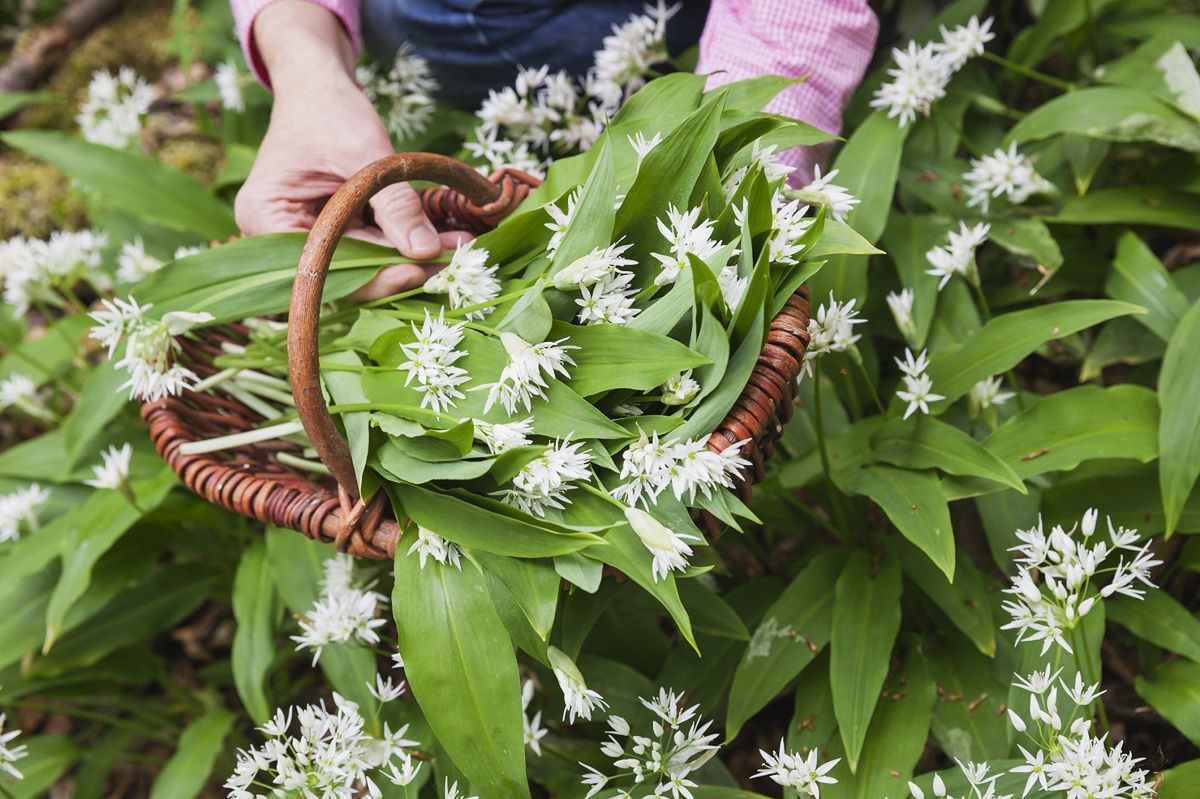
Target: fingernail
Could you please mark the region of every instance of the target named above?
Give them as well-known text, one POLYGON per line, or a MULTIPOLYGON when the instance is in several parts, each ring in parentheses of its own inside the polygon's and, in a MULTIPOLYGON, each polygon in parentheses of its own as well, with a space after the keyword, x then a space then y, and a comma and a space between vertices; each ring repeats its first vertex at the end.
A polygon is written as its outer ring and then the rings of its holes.
POLYGON ((410 235, 410 246, 416 251, 440 250, 440 245, 438 237, 435 231, 427 227, 419 227, 412 231, 410 235))

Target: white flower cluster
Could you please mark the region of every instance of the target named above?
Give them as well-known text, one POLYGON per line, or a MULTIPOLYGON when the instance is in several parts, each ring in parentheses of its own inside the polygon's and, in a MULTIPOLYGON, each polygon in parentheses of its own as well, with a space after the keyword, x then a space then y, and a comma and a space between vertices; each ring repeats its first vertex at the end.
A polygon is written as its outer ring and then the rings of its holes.
POLYGON ((541 748, 541 741, 548 733, 548 729, 542 725, 542 714, 540 710, 529 716, 529 708, 535 692, 535 683, 527 678, 522 685, 522 703, 523 737, 525 746, 531 750, 534 754, 540 757, 542 753, 541 748))
POLYGON ((532 418, 527 418, 523 420, 506 423, 489 423, 478 419, 473 420, 475 436, 483 442, 491 454, 497 455, 514 448, 528 445, 532 443, 529 437, 532 433, 532 418))
POLYGON ((28 755, 27 746, 11 744, 22 732, 18 729, 5 732, 4 728, 7 718, 5 714, 0 713, 0 773, 6 774, 17 780, 23 779, 23 773, 14 764, 28 755))
POLYGON ((130 443, 125 443, 119 448, 111 445, 102 455, 102 464, 93 467, 94 478, 90 480, 84 480, 85 484, 101 490, 108 489, 121 489, 125 486, 129 475, 132 452, 132 447, 130 443))
POLYGON ((43 304, 60 305, 62 301, 55 292, 69 293, 75 284, 82 281, 91 284, 98 292, 110 287, 108 276, 101 269, 101 251, 108 244, 105 234, 86 230, 76 232, 58 231, 45 240, 27 239, 19 235, 0 244, 0 278, 4 283, 4 301, 13 308, 17 315, 24 315, 32 305, 43 304))
POLYGON ((262 745, 238 751, 235 771, 224 784, 230 799, 264 799, 275 796, 345 797, 382 795, 377 781, 383 778, 396 785, 405 786, 413 782, 421 767, 409 751, 419 743, 405 738, 408 724, 393 731, 385 724, 383 737, 375 738, 366 733, 364 720, 355 704, 334 693, 335 712, 328 711, 323 703, 278 711, 273 719, 259 728, 266 739, 262 745), (293 715, 298 729, 292 734, 293 715))
POLYGON ((544 516, 547 508, 562 510, 570 501, 566 493, 575 488, 574 481, 588 481, 591 477, 591 453, 579 449, 584 445, 579 442, 556 441, 549 446, 543 454, 526 464, 512 479, 512 488, 497 492, 503 501, 531 515, 544 516))
POLYGON ((43 488, 36 482, 27 487, 0 497, 0 543, 18 540, 21 536, 23 529, 30 532, 37 531, 39 524, 39 512, 51 496, 49 491, 43 488))
POLYGON ((976 418, 983 412, 991 408, 1000 406, 1017 395, 1013 392, 1001 390, 1003 384, 1001 376, 992 376, 979 382, 972 387, 968 394, 969 413, 972 418, 976 418))
POLYGON ((440 413, 455 405, 455 400, 466 396, 458 387, 470 379, 466 370, 454 364, 468 353, 458 348, 463 339, 463 330, 465 323, 447 324, 441 311, 435 320, 426 309, 424 321, 419 329, 415 323, 409 324, 416 340, 410 344, 401 344, 401 350, 407 359, 395 368, 405 373, 405 386, 416 380, 416 389, 421 395, 420 407, 430 407, 436 412, 440 413))
MULTIPOLYGON (((995 786, 996 782, 1004 774, 990 774, 990 764, 966 762, 955 759, 956 764, 966 779, 969 787, 968 792, 957 798, 949 795, 944 781, 940 775, 935 774, 931 786, 932 796, 936 799, 1013 799, 1009 794, 997 795, 995 786)), ((908 782, 908 787, 913 799, 926 799, 925 791, 912 782, 908 782)))
POLYGON ((911 289, 905 288, 898 292, 889 292, 886 297, 886 301, 892 314, 899 331, 905 339, 911 343, 915 340, 917 334, 913 312, 915 300, 915 292, 911 289))
POLYGON ((0 382, 0 412, 13 407, 30 416, 45 422, 53 422, 55 418, 54 414, 47 407, 36 382, 25 374, 17 372, 11 372, 9 377, 0 382))
POLYGON ((490 170, 509 166, 542 176, 551 158, 584 151, 593 145, 623 101, 644 84, 653 67, 669 58, 665 40, 665 25, 680 6, 667 6, 660 0, 656 6, 645 6, 645 14, 632 16, 603 40, 603 47, 595 53, 594 66, 586 77, 576 80, 563 71, 551 74, 547 66, 520 69, 513 86, 491 91, 476 114, 479 121, 474 137, 464 147, 490 170))
POLYGON ((991 32, 992 17, 981 23, 976 16, 965 25, 951 30, 941 27, 942 40, 921 45, 910 41, 906 49, 893 48, 892 55, 896 65, 887 71, 892 80, 883 84, 876 92, 870 104, 872 108, 886 109, 889 118, 897 118, 902 127, 913 121, 919 113, 928 117, 932 104, 944 96, 947 84, 956 72, 972 57, 983 53, 985 44, 993 39, 995 34, 991 32))
POLYGON ((405 41, 397 51, 392 66, 385 74, 374 64, 359 67, 355 76, 367 97, 381 108, 381 115, 390 133, 400 139, 412 137, 425 131, 434 114, 435 102, 432 95, 439 89, 427 61, 413 52, 411 44, 405 41))
POLYGON ((633 305, 637 290, 630 286, 635 274, 620 267, 636 266, 636 261, 622 256, 632 245, 618 242, 605 247, 597 247, 557 272, 552 276, 552 285, 561 290, 579 289, 581 296, 574 301, 580 307, 577 322, 587 325, 606 323, 620 325, 628 324, 640 311, 633 305))
POLYGON ((853 332, 854 325, 865 323, 867 320, 859 317, 855 308, 856 298, 843 303, 836 302, 831 291, 828 305, 822 304, 815 315, 810 317, 807 329, 809 340, 800 377, 813 375, 813 364, 818 356, 828 353, 849 350, 862 337, 853 332))
POLYGON ((926 258, 931 267, 926 274, 940 278, 938 286, 939 293, 954 275, 959 275, 974 285, 978 285, 979 277, 975 262, 975 251, 986 242, 991 226, 985 223, 969 226, 964 222, 960 222, 960 230, 948 232, 948 245, 935 246, 926 253, 926 258))
MULTIPOLYGON (((666 219, 657 219, 657 227, 669 246, 669 253, 652 253, 652 257, 660 262, 661 270, 654 280, 654 285, 663 285, 675 281, 681 272, 689 267, 689 256, 693 256, 706 263, 720 253, 726 244, 714 239, 714 221, 710 219, 701 220, 699 207, 681 213, 674 205, 669 205, 666 219)), ((737 250, 732 250, 725 259, 737 254, 737 250)), ((722 262, 714 272, 725 268, 722 262)))
POLYGON ((551 647, 548 652, 553 673, 563 694, 564 704, 563 720, 570 724, 574 724, 577 718, 591 721, 593 711, 607 709, 607 703, 598 692, 589 688, 574 662, 557 648, 551 647))
POLYGON ((689 557, 694 553, 688 541, 699 542, 703 540, 698 535, 676 532, 660 522, 647 512, 635 507, 627 507, 624 512, 626 519, 640 540, 652 556, 651 572, 653 581, 665 580, 671 571, 685 571, 689 565, 689 557))
POLYGON ((828 209, 829 216, 839 222, 844 222, 847 216, 860 201, 844 187, 831 182, 840 170, 835 169, 822 176, 820 166, 817 164, 814 168, 814 180, 804 187, 803 192, 816 195, 818 201, 828 209))
POLYGON ((172 356, 180 349, 175 337, 185 333, 197 325, 212 321, 212 315, 207 313, 169 312, 156 322, 145 317, 152 304, 141 305, 131 296, 127 299, 101 300, 101 309, 89 314, 98 323, 90 330, 90 336, 108 349, 109 357, 113 357, 121 341, 125 341, 125 355, 115 366, 130 373, 130 380, 121 387, 130 388, 131 396, 149 402, 178 394, 196 383, 197 377, 192 371, 174 362, 172 356))
POLYGON ((1022 797, 1027 797, 1036 784, 1042 791, 1061 792, 1068 798, 1105 797, 1109 799, 1151 799, 1155 794, 1151 774, 1135 767, 1140 760, 1123 751, 1121 742, 1109 749, 1104 736, 1095 736, 1091 708, 1102 693, 1097 685, 1087 685, 1077 672, 1071 685, 1060 678, 1061 669, 1052 675, 1048 666, 1042 671, 1019 679, 1014 685, 1029 694, 1028 721, 1012 709, 1008 708, 1008 717, 1014 729, 1028 739, 1031 748, 1018 744, 1025 763, 1010 769, 1010 773, 1027 775, 1022 797), (1058 692, 1060 688, 1071 704, 1070 708, 1059 711, 1058 692))
MULTIPOLYGON (((798 199, 789 200, 782 191, 777 191, 772 197, 772 229, 767 241, 769 262, 776 264, 795 265, 798 261, 798 257, 805 247, 802 238, 811 226, 814 220, 806 215, 810 208, 798 199)), ((743 226, 744 213, 735 207, 735 213, 739 226, 743 226)))
POLYGON ((838 781, 827 774, 842 760, 838 758, 823 763, 819 762, 819 751, 815 749, 810 750, 807 756, 787 751, 784 740, 780 740, 778 753, 760 750, 764 765, 760 771, 753 775, 755 778, 766 777, 781 786, 793 789, 801 799, 808 797, 819 799, 821 784, 834 784, 838 781))
POLYGON ((1001 605, 1013 620, 1000 628, 1017 630, 1017 642, 1041 640, 1043 654, 1055 643, 1068 652, 1074 652, 1064 634, 1074 629, 1098 601, 1118 593, 1138 600, 1145 595, 1139 584, 1154 587, 1149 575, 1152 568, 1161 564, 1151 553, 1148 542, 1138 547, 1138 531, 1112 525, 1111 517, 1107 520, 1108 536, 1095 537, 1099 511, 1090 508, 1084 515, 1081 523, 1067 530, 1057 524, 1046 535, 1040 517, 1037 526, 1027 530, 1018 530, 1015 535, 1021 543, 1013 548, 1017 570, 1005 592, 1012 596, 1001 605), (1110 575, 1107 583, 1096 591, 1092 581, 1099 575, 1110 575), (1074 536, 1078 529, 1082 541, 1074 536), (1117 562, 1111 565, 1114 554, 1117 562))
POLYGON ((1054 186, 1035 171, 1033 163, 1029 157, 1019 153, 1015 141, 1008 149, 998 148, 992 153, 970 161, 970 170, 963 176, 968 197, 967 207, 980 207, 984 214, 988 212, 991 199, 1004 195, 1012 204, 1021 204, 1034 194, 1053 193, 1054 186))
POLYGON ((301 635, 291 636, 298 650, 314 648, 313 666, 317 664, 324 646, 333 643, 345 643, 355 641, 368 645, 379 644, 380 638, 375 629, 387 623, 386 619, 377 617, 380 610, 387 606, 387 596, 372 590, 372 584, 362 585, 354 576, 354 559, 339 552, 325 562, 320 596, 309 611, 300 619, 301 635))
POLYGON ((225 110, 240 113, 245 110, 245 99, 241 83, 242 79, 235 61, 231 57, 215 67, 213 78, 218 90, 221 104, 225 110))
POLYGON ((637 442, 630 444, 623 453, 620 479, 624 482, 612 491, 612 496, 631 506, 641 505, 648 508, 668 486, 677 498, 682 501, 686 494, 689 502, 693 502, 698 491, 708 499, 718 487, 732 488, 737 474, 751 462, 741 456, 741 449, 748 441, 744 440, 731 445, 717 454, 707 447, 709 436, 672 443, 661 442, 656 431, 649 437, 642 431, 637 442))
POLYGON ((723 192, 726 202, 731 202, 752 166, 756 164, 762 168, 766 179, 768 183, 774 184, 786 178, 796 169, 783 162, 776 154, 777 147, 773 145, 762 145, 760 141, 755 141, 752 146, 749 163, 734 170, 723 180, 723 192))
POLYGON ((140 135, 142 119, 149 109, 155 98, 154 90, 129 67, 121 67, 115 75, 105 70, 94 71, 89 83, 86 95, 76 119, 84 139, 93 143, 123 150, 136 142, 140 135))
POLYGON ((693 376, 693 370, 689 369, 670 377, 663 385, 660 401, 667 407, 672 407, 685 405, 693 399, 700 390, 701 386, 693 376))
POLYGON ((417 530, 417 538, 407 552, 408 556, 417 553, 420 561, 420 568, 424 569, 429 558, 442 565, 448 565, 461 570, 461 551, 458 546, 435 533, 418 525, 417 530))
POLYGON ((472 390, 489 390, 484 410, 485 414, 499 400, 509 416, 515 415, 517 404, 522 404, 527 412, 531 410, 533 396, 545 399, 546 377, 552 378, 556 373, 568 378, 567 365, 575 365, 567 351, 579 348, 563 344, 567 339, 530 344, 514 333, 502 332, 500 337, 509 359, 497 382, 476 387, 472 390))
POLYGON ((617 773, 609 775, 583 764, 587 772, 581 782, 590 789, 586 796, 590 798, 605 788, 611 782, 628 780, 631 784, 616 793, 617 799, 631 799, 636 785, 640 796, 665 797, 692 799, 691 789, 697 784, 687 777, 717 753, 720 734, 708 732, 712 723, 698 718, 699 705, 683 707, 683 695, 662 687, 653 699, 639 698, 640 703, 655 715, 648 735, 635 733, 624 718, 614 715, 608 717, 608 737, 601 749, 602 753, 612 760, 617 773))
POLYGON ((912 351, 906 348, 904 360, 894 359, 902 374, 903 388, 896 391, 897 397, 908 404, 903 417, 907 419, 918 409, 924 414, 929 414, 929 404, 946 398, 933 392, 932 380, 926 372, 928 365, 927 351, 922 350, 919 356, 914 358, 912 351))
POLYGON ((137 236, 134 241, 124 243, 117 260, 118 267, 117 276, 118 280, 124 283, 137 283, 160 269, 165 264, 161 260, 147 253, 142 238, 137 236))
MULTIPOLYGON (((498 265, 489 266, 490 254, 486 248, 477 248, 474 241, 458 245, 448 265, 427 279, 423 290, 430 294, 447 294, 452 310, 489 302, 500 295, 500 282, 495 276, 498 265)), ((493 308, 485 308, 467 313, 469 319, 483 319, 492 312, 493 308)))
POLYGON ((565 208, 560 208, 554 203, 544 204, 543 209, 552 220, 544 225, 553 233, 546 246, 546 253, 549 258, 554 257, 574 217, 581 194, 581 188, 575 188, 566 198, 565 208))

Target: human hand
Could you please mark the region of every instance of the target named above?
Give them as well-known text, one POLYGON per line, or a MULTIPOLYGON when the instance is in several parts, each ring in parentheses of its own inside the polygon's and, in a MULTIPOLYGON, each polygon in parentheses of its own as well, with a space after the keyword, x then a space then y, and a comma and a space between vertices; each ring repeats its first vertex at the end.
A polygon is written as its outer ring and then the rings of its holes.
MULTIPOLYGON (((284 1, 265 7, 255 22, 255 38, 270 75, 275 95, 269 126, 250 174, 235 200, 235 215, 240 229, 248 235, 309 230, 325 201, 355 172, 378 158, 394 153, 387 131, 374 108, 353 80, 353 52, 341 25, 331 13, 310 3, 284 1)), ((425 215, 416 192, 405 183, 380 190, 369 202, 374 224, 361 219, 352 223, 346 235, 394 247, 409 258, 429 259, 471 237, 464 232, 438 233, 425 215)), ((386 267, 354 297, 371 300, 421 285, 432 268, 412 263, 386 267)))

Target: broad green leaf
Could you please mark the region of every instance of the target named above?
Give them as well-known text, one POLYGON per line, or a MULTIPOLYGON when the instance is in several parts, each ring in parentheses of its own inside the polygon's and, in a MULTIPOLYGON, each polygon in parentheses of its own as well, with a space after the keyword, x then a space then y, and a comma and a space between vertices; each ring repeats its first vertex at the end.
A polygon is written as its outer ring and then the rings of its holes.
POLYGON ((1142 639, 1167 650, 1191 659, 1194 663, 1200 663, 1200 620, 1168 593, 1158 588, 1148 588, 1142 600, 1120 595, 1107 601, 1106 614, 1109 619, 1125 627, 1142 639))
POLYGON ((1133 317, 1164 341, 1168 341, 1190 303, 1150 248, 1133 231, 1125 231, 1118 240, 1116 256, 1105 287, 1106 293, 1112 298, 1141 306, 1147 309, 1147 313, 1133 317))
POLYGON ((1147 328, 1136 321, 1137 317, 1121 317, 1105 324, 1095 338, 1080 368, 1079 382, 1087 382, 1099 377, 1103 369, 1114 364, 1140 365, 1161 359, 1165 351, 1165 343, 1147 328))
POLYGON ((892 419, 874 436, 872 454, 875 460, 912 469, 940 469, 948 474, 979 477, 1003 484, 1023 493, 1027 490, 1016 473, 994 454, 966 433, 933 417, 921 415, 912 420, 892 419))
POLYGON ((1038 217, 1021 217, 1009 219, 993 224, 989 233, 989 240, 1015 255, 1031 259, 1038 265, 1054 271, 1063 264, 1063 255, 1056 241, 1046 224, 1038 217))
MULTIPOLYGON (((83 336, 93 323, 88 314, 71 314, 52 324, 42 337, 23 342, 7 353, 0 361, 0 380, 7 380, 14 374, 23 374, 41 385, 56 377, 79 358, 83 336)), ((12 447, 3 454, 12 452, 12 447)))
POLYGON ((689 615, 693 620, 693 625, 696 632, 718 637, 748 642, 750 636, 744 624, 734 609, 718 594, 696 579, 684 579, 676 582, 680 598, 689 615))
POLYGON ((580 395, 586 397, 616 388, 627 388, 647 391, 657 388, 675 374, 711 362, 705 356, 666 336, 625 326, 609 325, 577 326, 555 321, 549 334, 553 340, 566 339, 565 345, 581 347, 568 353, 577 364, 569 369, 568 385, 580 395))
POLYGON ((1024 479, 1047 472, 1072 469, 1083 461, 1108 458, 1127 458, 1147 462, 1158 456, 1159 416, 1155 393, 1141 386, 1122 384, 1105 389, 1097 386, 1081 386, 1049 394, 1027 409, 1011 417, 984 441, 984 446, 1024 479))
POLYGON ((591 172, 583 186, 571 221, 553 258, 553 264, 548 274, 552 275, 598 247, 605 247, 613 241, 613 226, 616 215, 613 205, 613 199, 616 193, 616 179, 613 162, 612 149, 609 138, 605 137, 600 143, 591 172))
POLYGON ((555 617, 561 581, 553 566, 545 560, 523 560, 476 551, 474 555, 480 562, 489 575, 497 579, 502 583, 527 619, 534 631, 544 640, 548 639, 555 617))
POLYGON ((667 438, 672 441, 681 441, 706 435, 712 432, 733 406, 745 388, 762 348, 762 338, 765 325, 761 314, 755 321, 749 332, 730 358, 727 368, 718 386, 692 413, 687 422, 671 431, 667 438))
POLYGON ((0 138, 7 144, 48 162, 95 193, 105 203, 147 221, 180 230, 197 233, 205 238, 223 239, 238 232, 231 207, 219 200, 190 176, 144 157, 85 141, 78 137, 55 131, 17 130, 2 134, 0 138))
POLYGON ((552 557, 603 543, 603 539, 589 532, 578 532, 537 523, 530 517, 505 509, 501 504, 476 496, 443 493, 410 485, 398 485, 393 488, 407 516, 420 525, 462 546, 505 556, 527 558, 552 557))
POLYGON ((638 170, 637 176, 616 214, 615 233, 633 243, 639 257, 646 258, 662 244, 663 238, 657 227, 657 219, 665 216, 668 206, 673 205, 681 210, 685 207, 697 180, 709 157, 719 131, 720 118, 724 105, 723 92, 722 96, 694 111, 647 154, 638 170))
POLYGON ((1134 682, 1137 693, 1193 743, 1200 746, 1200 664, 1182 660, 1173 660, 1159 665, 1147 674, 1139 675, 1134 682))
POLYGON ((174 473, 164 467, 154 478, 132 482, 130 487, 137 502, 136 508, 121 492, 114 490, 100 490, 93 494, 77 515, 65 543, 62 574, 46 610, 46 636, 43 652, 50 651, 72 606, 87 590, 95 564, 144 514, 155 509, 177 483, 174 473))
POLYGON ((1143 311, 1139 306, 1110 300, 1075 300, 1054 303, 995 317, 960 345, 939 351, 932 355, 928 373, 936 391, 947 399, 934 404, 934 412, 940 412, 982 380, 1011 369, 1045 342, 1066 336, 1109 319, 1143 311))
POLYGON ((44 102, 55 96, 48 92, 13 91, 0 92, 0 121, 28 106, 44 102))
POLYGON ((129 401, 127 392, 122 388, 130 376, 125 371, 116 369, 113 361, 106 361, 88 372, 78 399, 63 424, 68 463, 72 466, 76 464, 94 438, 116 417, 129 401))
POLYGON ((530 796, 525 774, 520 678, 509 637, 488 596, 482 575, 472 562, 464 562, 461 569, 434 563, 422 570, 417 556, 396 557, 396 577, 392 603, 397 625, 399 647, 412 691, 440 745, 481 796, 526 799, 530 796))
MULTIPOLYGON (((902 127, 878 110, 871 114, 852 134, 834 159, 833 168, 838 170, 838 182, 861 201, 846 216, 845 223, 870 244, 878 240, 886 225, 900 164, 903 146, 910 127, 902 127)), ((867 292, 866 272, 867 255, 840 255, 831 259, 827 265, 810 283, 813 298, 824 298, 832 291, 837 300, 864 299, 867 292)))
POLYGON ((39 676, 53 676, 95 663, 119 648, 149 639, 152 635, 181 621, 206 600, 214 582, 214 575, 208 569, 198 569, 195 564, 179 563, 160 569, 119 595, 90 623, 65 634, 48 655, 33 663, 28 673, 39 676))
POLYGON ((49 790, 59 779, 67 769, 79 759, 81 751, 66 735, 42 735, 19 739, 12 745, 23 745, 27 747, 26 755, 16 765, 23 775, 23 780, 11 782, 7 775, 0 777, 0 784, 4 785, 6 795, 12 799, 39 799, 48 795, 49 790))
POLYGON ((938 701, 937 688, 925 658, 915 647, 910 652, 902 670, 896 676, 890 690, 885 688, 872 716, 865 744, 852 775, 849 762, 839 763, 829 774, 839 780, 837 784, 822 787, 822 798, 828 793, 829 799, 877 799, 884 795, 904 796, 915 766, 924 751, 929 732, 933 710, 938 701))
POLYGON ((1035 141, 1067 133, 1120 142, 1147 141, 1200 153, 1200 127, 1196 121, 1145 90, 1118 86, 1093 86, 1065 93, 1037 107, 1022 118, 1007 134, 1003 143, 1035 141))
POLYGON ((853 228, 847 224, 832 218, 827 218, 821 235, 812 249, 805 254, 806 260, 817 260, 835 255, 864 255, 883 254, 883 250, 876 247, 853 228))
POLYGON ((996 651, 995 630, 991 615, 989 598, 980 572, 968 558, 957 558, 952 582, 912 545, 897 542, 888 548, 898 559, 905 573, 976 647, 984 655, 994 658, 996 651))
POLYGON ((901 583, 900 568, 894 560, 887 557, 874 564, 871 554, 856 550, 837 579, 832 622, 830 676, 834 707, 850 771, 857 773, 869 725, 889 669, 892 649, 899 628, 901 583))
POLYGON ((150 793, 150 799, 194 799, 204 788, 218 758, 222 754, 224 741, 236 718, 234 714, 223 708, 214 708, 190 723, 180 736, 176 750, 167 761, 155 780, 150 793))
POLYGON ((1161 489, 1168 537, 1175 529, 1183 509, 1200 473, 1200 370, 1196 366, 1200 361, 1200 303, 1195 303, 1183 317, 1168 343, 1159 379, 1158 396, 1161 409, 1159 432, 1160 461, 1159 466, 1161 489))
POLYGON ((928 265, 926 254, 930 249, 945 242, 952 223, 946 217, 895 213, 891 215, 882 237, 882 243, 896 267, 900 280, 901 287, 910 289, 914 292, 913 319, 916 333, 914 347, 923 348, 939 301, 938 278, 927 274, 928 265))
POLYGON ((578 553, 569 553, 553 559, 554 569, 560 577, 588 593, 595 593, 599 588, 603 574, 603 564, 578 553))
POLYGON ((1132 186, 1127 187, 1092 190, 1085 197, 1066 197, 1057 215, 1045 217, 1046 222, 1064 224, 1139 224, 1195 230, 1200 228, 1200 196, 1165 186, 1132 186))
POLYGON ((1157 799, 1193 799, 1196 784, 1200 784, 1200 758, 1181 764, 1162 773, 1163 779, 1157 793, 1157 799))
POLYGON ((856 470, 834 471, 834 480, 843 491, 868 497, 882 509, 901 534, 928 556, 947 578, 951 579, 955 571, 955 547, 947 502, 938 479, 931 471, 914 471, 883 465, 876 465, 856 470))
POLYGON ((733 739, 745 722, 779 694, 815 657, 831 638, 835 578, 845 558, 836 550, 826 550, 792 580, 788 587, 764 614, 737 666, 730 690, 726 724, 726 738, 733 739))
MULTIPOLYGON (((251 317, 285 312, 288 308, 297 265, 307 236, 299 233, 283 233, 242 238, 169 263, 138 284, 136 297, 141 301, 152 303, 154 315, 176 310, 212 313, 216 324, 251 317)), ((363 285, 383 266, 408 261, 389 248, 350 238, 344 238, 337 244, 323 295, 331 299, 343 296, 363 285)))
POLYGON ((279 605, 264 542, 257 541, 244 551, 234 578, 232 597, 232 605, 237 627, 232 644, 230 659, 235 685, 248 715, 258 724, 263 724, 270 718, 272 707, 265 693, 265 681, 275 653, 275 635, 279 612, 279 605))
POLYGON ((930 669, 940 689, 940 699, 935 709, 931 728, 935 738, 947 755, 966 761, 979 762, 1006 757, 1010 750, 1009 736, 1011 729, 1003 708, 1007 698, 1008 687, 993 675, 994 662, 977 651, 963 637, 946 635, 940 643, 926 648, 930 669))

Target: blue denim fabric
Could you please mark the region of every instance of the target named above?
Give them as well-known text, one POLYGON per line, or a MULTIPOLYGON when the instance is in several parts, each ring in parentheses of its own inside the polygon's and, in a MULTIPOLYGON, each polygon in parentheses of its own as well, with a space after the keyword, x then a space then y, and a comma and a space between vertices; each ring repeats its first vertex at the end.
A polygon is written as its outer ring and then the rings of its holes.
MULTIPOLYGON (((643 10, 643 0, 364 0, 362 8, 362 31, 367 48, 372 55, 386 64, 405 40, 412 44, 416 53, 427 59, 441 87, 439 98, 474 110, 490 90, 513 84, 519 66, 549 65, 552 71, 563 69, 575 76, 584 75, 593 63, 593 52, 602 46, 602 39, 611 32, 612 26, 643 10)), ((669 47, 673 55, 698 42, 710 0, 684 0, 682 9, 667 25, 669 47)))

